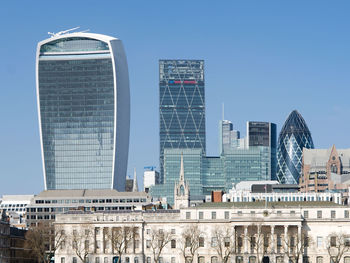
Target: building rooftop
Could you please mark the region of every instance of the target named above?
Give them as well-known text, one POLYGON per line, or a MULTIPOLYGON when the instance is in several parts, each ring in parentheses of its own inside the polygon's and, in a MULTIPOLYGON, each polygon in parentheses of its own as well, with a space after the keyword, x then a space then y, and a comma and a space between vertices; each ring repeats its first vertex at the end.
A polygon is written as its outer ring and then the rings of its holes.
POLYGON ((112 189, 105 189, 99 190, 95 189, 97 190, 47 190, 43 191, 36 196, 36 198, 68 198, 77 197, 75 198, 82 197, 141 197, 147 197, 147 193, 145 192, 120 192, 116 190, 112 189))
MULTIPOLYGON (((333 202, 321 201, 303 201, 299 202, 267 202, 267 208, 282 208, 303 207, 345 207, 342 205, 340 205, 333 202)), ((219 208, 217 209, 224 208, 264 208, 265 206, 265 202, 263 201, 257 201, 255 202, 232 202, 212 203, 214 202, 208 203, 204 203, 197 206, 197 208, 219 208)))

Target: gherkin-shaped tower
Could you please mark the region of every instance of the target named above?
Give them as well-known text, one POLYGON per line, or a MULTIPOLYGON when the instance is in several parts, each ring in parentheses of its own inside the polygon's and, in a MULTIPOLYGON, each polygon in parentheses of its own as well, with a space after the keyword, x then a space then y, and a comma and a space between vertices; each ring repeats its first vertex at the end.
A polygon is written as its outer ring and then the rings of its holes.
POLYGON ((280 183, 287 184, 298 184, 301 175, 302 169, 302 156, 303 148, 309 148, 313 149, 314 147, 313 141, 309 130, 305 121, 301 115, 298 111, 294 110, 289 115, 283 126, 281 131, 279 135, 278 143, 277 156, 277 177, 280 183))

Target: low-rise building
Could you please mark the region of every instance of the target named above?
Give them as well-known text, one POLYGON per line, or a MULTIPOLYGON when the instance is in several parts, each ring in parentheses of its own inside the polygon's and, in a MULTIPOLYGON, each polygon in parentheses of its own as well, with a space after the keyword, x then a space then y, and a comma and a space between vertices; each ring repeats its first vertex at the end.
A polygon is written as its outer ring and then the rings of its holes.
POLYGON ((3 263, 9 263, 10 261, 10 226, 8 218, 6 214, 5 210, 0 210, 0 262, 3 263))
POLYGON ((337 149, 334 145, 329 149, 303 149, 303 173, 299 183, 301 192, 314 192, 337 191, 347 192, 350 185, 350 149, 337 149))
POLYGON ((151 198, 144 192, 121 192, 111 189, 107 189, 103 190, 47 190, 40 193, 33 198, 30 204, 27 208, 27 213, 26 218, 28 227, 42 220, 47 221, 53 221, 56 215, 58 214, 67 212, 71 210, 92 211, 120 211, 141 210, 143 205, 149 204, 151 202, 151 198))

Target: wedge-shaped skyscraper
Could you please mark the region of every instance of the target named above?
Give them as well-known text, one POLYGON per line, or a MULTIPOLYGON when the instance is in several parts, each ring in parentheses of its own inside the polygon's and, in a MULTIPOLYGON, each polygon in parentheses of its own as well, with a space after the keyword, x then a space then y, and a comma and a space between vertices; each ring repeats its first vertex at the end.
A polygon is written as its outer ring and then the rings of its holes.
POLYGON ((119 39, 99 34, 83 33, 70 33, 68 34, 57 34, 50 38, 40 42, 37 47, 36 66, 37 95, 44 175, 45 189, 116 189, 124 192, 128 156, 130 115, 130 97, 128 71, 126 57, 122 43, 119 39))
POLYGON ((277 178, 281 183, 286 184, 298 184, 302 171, 302 160, 303 148, 313 149, 314 147, 313 141, 309 130, 305 121, 301 115, 298 111, 294 110, 289 115, 283 126, 281 131, 279 135, 278 143, 277 156, 277 178))

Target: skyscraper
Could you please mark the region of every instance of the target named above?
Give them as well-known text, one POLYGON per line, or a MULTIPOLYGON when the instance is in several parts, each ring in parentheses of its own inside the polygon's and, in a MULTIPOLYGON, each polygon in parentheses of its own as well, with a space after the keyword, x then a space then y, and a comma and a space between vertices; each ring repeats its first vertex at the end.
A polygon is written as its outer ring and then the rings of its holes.
POLYGON ((232 148, 238 148, 239 146, 240 132, 236 130, 233 130, 233 125, 231 121, 225 120, 221 120, 219 123, 219 153, 220 155, 232 148))
POLYGON ((265 154, 263 154, 268 171, 267 173, 272 177, 265 180, 276 180, 277 159, 276 156, 276 145, 277 137, 276 124, 268 122, 247 121, 247 143, 249 148, 259 146, 268 147, 264 150, 265 154))
POLYGON ((122 42, 118 39, 104 35, 87 33, 70 33, 60 32, 45 40, 38 43, 36 61, 37 95, 44 175, 45 189, 116 189, 124 192, 127 164, 129 140, 130 103, 128 71, 126 58, 122 42))
POLYGON ((298 111, 294 110, 289 115, 283 126, 279 135, 278 143, 277 156, 277 178, 281 183, 288 184, 298 184, 301 175, 302 169, 302 160, 303 148, 313 149, 314 147, 313 141, 309 130, 305 121, 298 111))
POLYGON ((180 148, 197 149, 201 149, 204 154, 206 150, 205 122, 205 101, 204 78, 204 60, 159 60, 159 90, 160 134, 160 163, 161 183, 164 179, 164 172, 163 168, 164 160, 164 148, 176 149, 180 148))

